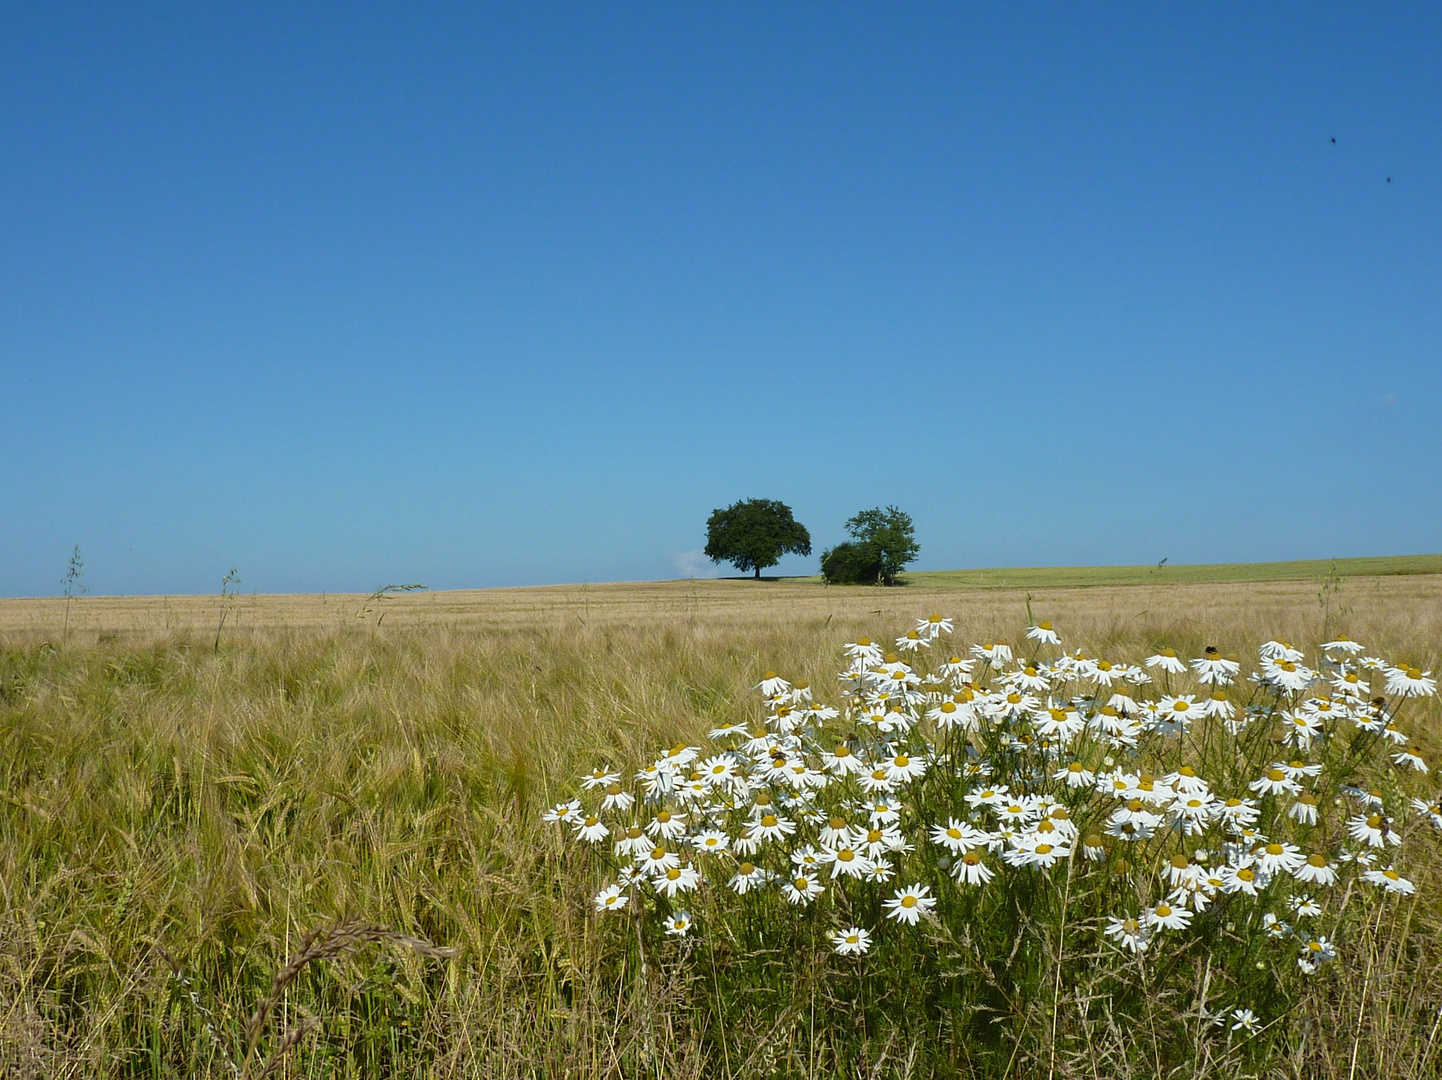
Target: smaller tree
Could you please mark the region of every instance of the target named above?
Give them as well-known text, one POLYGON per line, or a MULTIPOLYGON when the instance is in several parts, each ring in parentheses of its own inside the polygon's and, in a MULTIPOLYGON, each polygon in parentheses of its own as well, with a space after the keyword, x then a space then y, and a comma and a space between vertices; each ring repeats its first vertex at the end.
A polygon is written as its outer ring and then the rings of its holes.
POLYGON ((839 583, 879 583, 889 586, 896 584, 898 576, 919 553, 911 517, 895 506, 861 511, 846 522, 846 529, 853 540, 831 549, 823 555, 822 571, 827 580, 839 583))
POLYGON ((707 523, 707 542, 703 553, 715 563, 730 562, 741 572, 752 571, 758 580, 761 569, 776 565, 784 554, 810 555, 811 549, 810 537, 805 527, 795 520, 790 507, 778 501, 761 499, 750 499, 736 502, 728 508, 714 510, 707 523))

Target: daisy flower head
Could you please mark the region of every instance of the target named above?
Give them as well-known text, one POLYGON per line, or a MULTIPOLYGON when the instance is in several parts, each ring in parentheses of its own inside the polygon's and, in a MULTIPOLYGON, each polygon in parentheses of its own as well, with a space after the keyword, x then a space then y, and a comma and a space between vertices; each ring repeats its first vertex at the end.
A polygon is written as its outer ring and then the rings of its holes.
POLYGON ((1214 646, 1208 646, 1203 657, 1193 659, 1190 664, 1200 683, 1224 686, 1232 682, 1240 670, 1240 663, 1235 659, 1223 657, 1214 646))
POLYGON ((655 891, 668 897, 673 897, 679 892, 693 891, 701 884, 701 874, 688 864, 672 867, 651 879, 655 891))
POLYGON ((770 698, 787 692, 790 688, 790 683, 772 670, 768 670, 763 675, 761 681, 753 688, 760 691, 763 696, 770 698))
POLYGON ((1329 939, 1324 936, 1306 940, 1302 947, 1301 955, 1298 959, 1298 966, 1305 974, 1314 974, 1323 964, 1336 959, 1336 951, 1329 939))
POLYGON ((940 665, 939 670, 942 675, 955 679, 964 679, 969 677, 976 661, 972 658, 965 658, 953 655, 940 665))
POLYGON ((796 830, 795 823, 770 812, 761 815, 754 821, 747 832, 747 836, 754 840, 761 841, 778 840, 785 836, 794 834, 796 830))
POLYGON ((953 817, 948 820, 947 824, 934 826, 931 831, 931 840, 954 854, 964 853, 984 841, 986 834, 970 825, 953 817))
POLYGON ((1036 641, 1041 644, 1060 645, 1060 638, 1049 621, 1043 621, 1027 629, 1026 636, 1030 639, 1036 641))
POLYGON ((1359 654, 1364 651, 1364 646, 1352 640, 1345 635, 1338 635, 1334 640, 1327 642, 1322 645, 1323 650, 1327 652, 1338 652, 1349 655, 1359 654))
POLYGON ((622 775, 618 772, 612 772, 602 768, 598 768, 581 778, 582 786, 587 790, 599 787, 604 787, 620 780, 622 775))
POLYGON ((866 930, 856 926, 852 926, 833 935, 831 939, 836 952, 841 955, 863 955, 868 952, 872 941, 871 934, 866 930))
POLYGON ((1095 773, 1089 770, 1080 762, 1073 761, 1064 768, 1052 774, 1052 779, 1064 782, 1070 788, 1092 787, 1095 783, 1095 773))
POLYGON ((638 855, 636 859, 636 865, 645 873, 653 876, 663 874, 670 869, 680 867, 680 855, 658 846, 638 855))
POLYGON ((884 901, 883 905, 887 910, 887 917, 909 925, 915 925, 923 914, 931 912, 936 904, 935 898, 931 896, 929 886, 914 882, 911 886, 897 890, 892 898, 884 901))
POLYGON ((586 816, 588 817, 575 819, 573 823, 577 837, 584 842, 594 844, 604 840, 609 834, 609 828, 594 816, 586 816))
POLYGON ((690 932, 694 924, 690 913, 686 911, 681 911, 673 914, 666 919, 665 923, 667 936, 672 936, 680 938, 686 937, 690 932))
POLYGON ((1231 1014, 1232 1024, 1230 1030, 1234 1032, 1244 1031, 1249 1035, 1255 1034, 1259 1027, 1259 1018, 1252 1010, 1243 1008, 1233 1009, 1231 1014))
POLYGON ((869 663, 881 663, 883 652, 881 646, 862 636, 854 642, 845 644, 844 648, 848 657, 854 661, 860 660, 869 663))
POLYGON ((1266 682, 1287 691, 1298 692, 1304 690, 1316 680, 1317 673, 1299 662, 1287 658, 1273 661, 1262 661, 1262 673, 1266 682))
POLYGON ((1422 799, 1415 798, 1411 800, 1412 808, 1429 819, 1435 828, 1442 829, 1442 799, 1434 800, 1430 803, 1422 799))
POLYGON ((1243 866, 1228 866, 1222 872, 1221 877, 1223 890, 1228 893, 1242 893, 1246 895, 1255 897, 1260 886, 1264 884, 1258 873, 1249 867, 1243 866))
POLYGON ((907 782, 920 778, 925 772, 928 764, 923 756, 910 756, 904 753, 898 753, 888 760, 885 765, 885 777, 893 784, 907 782))
POLYGON ((1424 774, 1428 773, 1429 769, 1424 759, 1420 753, 1414 750, 1402 750, 1392 755, 1393 763, 1400 767, 1407 767, 1424 774))
POLYGON ((1323 853, 1315 852, 1306 857, 1301 864, 1289 869, 1292 876, 1301 882, 1329 887, 1335 884, 1338 879, 1337 867, 1323 853))
POLYGON ((942 633, 952 633, 954 629, 952 617, 943 616, 938 613, 933 613, 924 619, 918 618, 916 622, 916 630, 933 641, 942 633))
POLYGON ((1299 663, 1305 655, 1299 650, 1295 649, 1290 643, 1272 638, 1259 647, 1259 656, 1263 661, 1274 660, 1286 660, 1299 663))
POLYGON ((1288 810, 1288 816, 1300 824, 1307 825, 1316 825, 1318 818, 1318 802, 1315 796, 1310 793, 1304 791, 1297 796, 1296 800, 1288 810))
POLYGON ((924 648, 929 648, 931 644, 931 639, 924 637, 919 631, 913 630, 895 639, 895 646, 903 652, 914 652, 924 648))
POLYGON ((873 866, 872 860, 848 845, 823 852, 823 862, 829 862, 832 867, 831 876, 833 880, 841 876, 864 878, 873 866))
POLYGON ((795 905, 806 906, 817 897, 824 893, 825 889, 813 875, 804 872, 796 874, 787 880, 782 890, 788 902, 795 905))
POLYGON ((624 909, 630 899, 619 884, 612 884, 599 892, 595 899, 595 907, 598 912, 617 911, 624 909))
POLYGON ((1323 912, 1321 905, 1313 898, 1306 896, 1295 896, 1291 902, 1292 909, 1298 918, 1315 918, 1320 916, 1323 912))
POLYGON ((963 853, 951 865, 951 875, 960 885, 984 885, 993 879, 995 872, 987 866, 978 850, 968 850, 963 853))
POLYGON ((1168 648, 1163 648, 1156 653, 1146 658, 1144 662, 1147 668, 1158 668, 1165 672, 1173 674, 1185 674, 1186 666, 1178 657, 1174 649, 1168 648))
POLYGON ((749 862, 742 862, 729 883, 729 887, 739 895, 744 895, 752 889, 764 886, 770 879, 769 873, 764 869, 749 862))
POLYGON ((1307 857, 1302 854, 1300 849, 1292 844, 1273 841, 1263 846, 1256 854, 1258 869, 1264 874, 1270 876, 1282 871, 1293 873, 1305 864, 1307 857))
POLYGON ((544 812, 542 820, 547 823, 569 823, 581 817, 581 804, 579 800, 574 799, 559 803, 544 812))
POLYGON ((1164 902, 1156 905, 1147 911, 1144 916, 1148 926, 1157 929, 1171 929, 1175 930, 1184 929, 1189 925, 1193 916, 1191 912, 1183 908, 1175 908, 1164 902))
POLYGON ((1012 660, 1013 656, 1011 648, 1007 642, 989 642, 979 645, 975 644, 971 646, 971 651, 978 659, 982 659, 993 665, 1003 664, 1012 660))
POLYGON ((691 840, 692 846, 698 853, 711 854, 720 854, 725 852, 730 848, 731 842, 730 837, 725 833, 716 829, 707 829, 696 834, 691 840))
POLYGON ((1382 869, 1373 869, 1362 873, 1361 879, 1370 884, 1377 886, 1390 893, 1400 895, 1407 895, 1416 892, 1415 885, 1409 880, 1401 876, 1392 866, 1382 869))
POLYGON ((1425 672, 1414 666, 1404 665, 1386 670, 1386 693, 1403 697, 1424 696, 1432 696, 1436 694, 1436 682, 1430 671, 1425 672))
POLYGON ((1249 790, 1263 795, 1296 794, 1300 791, 1300 786, 1285 768, 1275 765, 1268 771, 1248 785, 1249 790))
POLYGON ((1124 918, 1111 917, 1103 931, 1105 935, 1133 953, 1145 952, 1150 942, 1150 932, 1139 920, 1130 917, 1124 918))
POLYGON ((1383 848, 1388 844, 1397 845, 1401 844, 1401 838, 1396 831, 1392 830, 1388 818, 1376 813, 1369 815, 1356 815, 1348 820, 1348 833, 1355 840, 1374 848, 1383 848))
POLYGON ((630 792, 625 790, 618 780, 607 785, 601 806, 602 811, 616 810, 624 812, 630 809, 634 805, 635 797, 630 792))

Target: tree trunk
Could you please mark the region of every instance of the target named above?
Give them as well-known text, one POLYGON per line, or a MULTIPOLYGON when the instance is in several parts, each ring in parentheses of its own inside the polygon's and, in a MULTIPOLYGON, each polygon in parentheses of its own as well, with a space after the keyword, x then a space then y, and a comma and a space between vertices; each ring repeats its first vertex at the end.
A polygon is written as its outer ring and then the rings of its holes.
POLYGON ((759 581, 760 575, 760 570, 759 566, 754 568, 754 579, 759 581))

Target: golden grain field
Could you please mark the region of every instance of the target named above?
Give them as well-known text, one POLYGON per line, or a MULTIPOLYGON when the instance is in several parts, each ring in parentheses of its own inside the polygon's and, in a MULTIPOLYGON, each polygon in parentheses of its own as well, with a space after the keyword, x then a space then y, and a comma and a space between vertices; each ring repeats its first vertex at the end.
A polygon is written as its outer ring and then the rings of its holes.
MULTIPOLYGON (((752 1013, 707 1005, 706 988, 683 968, 660 967, 640 994, 634 972, 614 968, 608 940, 588 914, 595 883, 538 817, 597 761, 638 761, 654 747, 694 738, 718 719, 750 715, 759 673, 769 668, 827 687, 840 666, 840 644, 863 634, 885 639, 932 610, 955 617, 960 640, 1017 639, 1031 617, 1049 619, 1089 652, 1142 655, 1160 645, 1245 652, 1272 635, 1312 643, 1337 630, 1432 671, 1442 667, 1442 574, 1322 580, 1007 590, 826 588, 808 582, 697 581, 361 596, 88 598, 64 600, 0 601, 0 1077, 235 1075, 259 1076, 268 1060, 282 1076, 542 1077, 836 1075, 840 1035, 813 1024, 826 972, 798 964, 794 1001, 766 1001, 752 1013), (282 981, 271 981, 309 931, 347 917, 374 929, 282 981), (382 937, 382 930, 458 951, 443 957, 382 937), (274 1014, 247 1036, 249 1018, 275 984, 274 1014)), ((1442 1017, 1442 859, 1418 868, 1419 895, 1405 919, 1367 951, 1367 975, 1335 973, 1317 984, 1294 1052, 1268 1065, 1274 1076, 1436 1076, 1436 1018, 1442 1017)), ((968 1075, 966 1052, 925 1053, 892 1032, 845 1062, 854 1075, 968 1075)), ((1143 1075, 1122 1049, 1098 1045, 1065 1058, 1059 1075, 1143 1075)), ((1417 740, 1434 757, 1442 745, 1435 706, 1417 740)))

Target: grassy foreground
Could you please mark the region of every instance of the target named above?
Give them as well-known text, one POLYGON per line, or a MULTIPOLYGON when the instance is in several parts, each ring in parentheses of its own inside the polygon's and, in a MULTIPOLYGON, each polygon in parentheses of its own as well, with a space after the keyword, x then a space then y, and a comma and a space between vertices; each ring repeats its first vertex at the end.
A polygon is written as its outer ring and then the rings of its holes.
MULTIPOLYGON (((766 667, 831 686, 842 640, 893 636, 913 614, 950 613, 963 641, 1020 635, 1028 598, 1003 588, 972 595, 920 581, 906 590, 819 590, 803 583, 699 582, 408 596, 366 609, 363 597, 241 598, 215 648, 215 599, 88 600, 75 604, 66 641, 56 601, 0 601, 0 1077, 232 1075, 220 1046, 243 1048, 256 1004, 271 1000, 249 1075, 278 1050, 276 1032, 299 1032, 278 1076, 835 1076, 842 1059, 856 1076, 963 1074, 979 1066, 958 1048, 919 1043, 907 1023, 859 1035, 825 1026, 829 976, 814 956, 790 956, 789 994, 717 996, 708 982, 659 956, 645 984, 615 958, 589 909, 595 882, 538 816, 599 759, 635 761, 727 718, 753 716, 755 682, 766 667), (347 915, 362 921, 310 944, 320 958, 275 982, 309 931, 347 915), (445 957, 380 931, 460 950, 445 957)), ((1357 578, 1327 590, 1317 582, 1032 589, 1031 607, 1092 652, 1141 655, 1165 643, 1190 656, 1211 642, 1242 653, 1272 634, 1309 642, 1334 629, 1435 670, 1442 665, 1442 576, 1357 578)), ((1267 1071, 1296 1076, 1435 1076, 1442 991, 1442 858, 1414 865, 1419 890, 1403 922, 1366 945, 1359 965, 1323 973, 1304 1002, 1298 1043, 1267 1071)), ((1125 1051, 1135 1032, 1084 1031, 1052 1067, 1058 1075, 1152 1075, 1125 1051)), ((1442 749, 1434 706, 1422 750, 1442 749)), ((1046 1067, 1019 1057, 1010 1075, 1036 1075, 1046 1067)))

